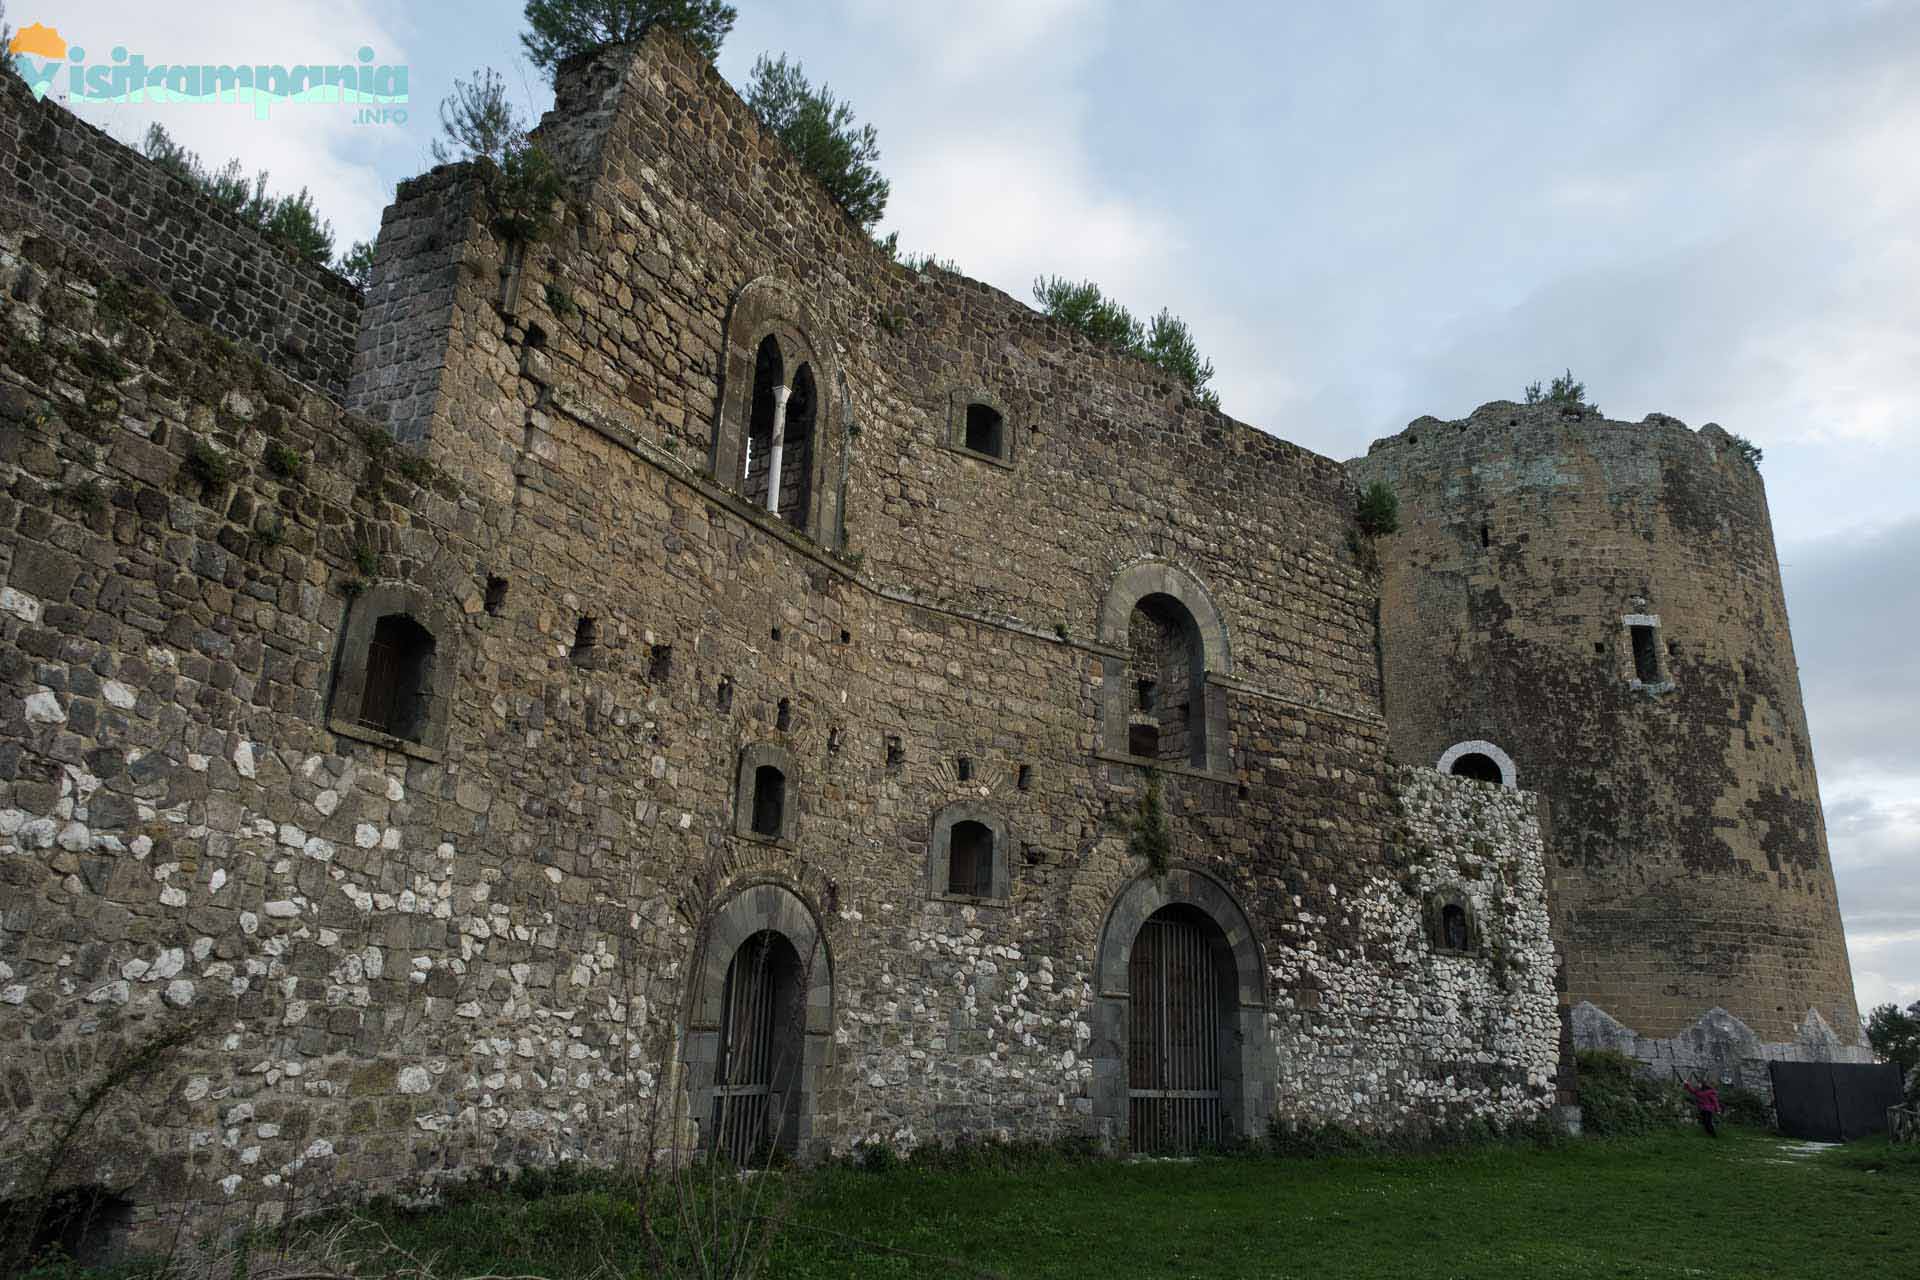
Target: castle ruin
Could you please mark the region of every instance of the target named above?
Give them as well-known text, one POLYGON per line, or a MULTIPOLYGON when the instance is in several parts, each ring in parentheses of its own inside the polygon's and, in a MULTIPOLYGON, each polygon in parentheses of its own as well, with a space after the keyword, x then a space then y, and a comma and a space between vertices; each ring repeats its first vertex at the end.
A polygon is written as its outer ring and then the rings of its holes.
POLYGON ((1425 420, 1346 466, 1204 409, 1162 371, 1095 344, 975 280, 895 265, 837 210, 694 51, 662 34, 566 67, 540 137, 571 183, 558 227, 531 245, 501 234, 479 173, 445 166, 400 187, 366 296, 262 243, 173 178, 10 80, 0 85, 0 281, 6 288, 0 446, 0 1037, 0 1198, 27 1194, 81 1098, 93 1109, 58 1156, 53 1182, 110 1190, 136 1236, 179 1218, 265 1222, 305 1199, 410 1188, 487 1165, 619 1160, 666 1129, 708 1149, 823 1152, 969 1136, 1092 1137, 1114 1150, 1179 1150, 1317 1123, 1375 1131, 1534 1120, 1569 1102, 1572 1034, 1665 1061, 1741 1066, 1758 1054, 1857 1055, 1858 1025, 1762 489, 1717 433, 1497 404, 1458 424, 1425 420), (1401 492, 1406 527, 1375 545, 1354 530, 1356 485, 1379 477, 1401 492), (136 1054, 151 1068, 93 1089, 136 1054))

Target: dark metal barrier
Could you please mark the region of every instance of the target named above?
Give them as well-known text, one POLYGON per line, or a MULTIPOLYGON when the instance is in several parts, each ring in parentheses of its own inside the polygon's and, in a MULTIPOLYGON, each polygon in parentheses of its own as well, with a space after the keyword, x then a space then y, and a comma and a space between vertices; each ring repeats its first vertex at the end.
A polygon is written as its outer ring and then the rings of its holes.
POLYGON ((1888 1064, 1865 1064, 1770 1061, 1769 1066, 1779 1127, 1786 1136, 1814 1141, 1843 1142, 1887 1131, 1887 1110, 1901 1101, 1902 1079, 1899 1067, 1888 1064))

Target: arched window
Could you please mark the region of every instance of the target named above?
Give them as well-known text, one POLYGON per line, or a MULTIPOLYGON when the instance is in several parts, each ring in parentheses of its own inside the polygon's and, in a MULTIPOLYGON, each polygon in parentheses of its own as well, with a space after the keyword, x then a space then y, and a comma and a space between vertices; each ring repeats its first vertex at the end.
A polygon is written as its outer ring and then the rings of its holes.
POLYGON ((756 744, 742 750, 738 771, 735 799, 735 830, 737 834, 759 840, 785 843, 793 839, 795 774, 791 756, 783 748, 770 744, 756 744))
POLYGON ((1118 575, 1102 611, 1100 640, 1126 653, 1125 671, 1107 674, 1102 686, 1102 748, 1109 753, 1157 764, 1171 764, 1220 773, 1229 771, 1225 696, 1208 676, 1229 673, 1225 629, 1203 586, 1188 573, 1164 562, 1145 562, 1118 575))
POLYGON ((345 622, 330 699, 329 728, 336 733, 427 759, 439 759, 448 732, 450 673, 457 669, 452 651, 458 633, 456 623, 426 593, 404 585, 388 583, 368 588, 351 603, 345 622))
POLYGON ((762 339, 757 349, 748 423, 743 454, 740 490, 751 504, 762 507, 766 505, 774 424, 777 409, 776 393, 785 387, 785 365, 778 339, 770 334, 762 339))
POLYGON ((1012 829, 1001 812, 977 801, 961 801, 943 808, 934 818, 927 861, 928 888, 933 897, 965 900, 969 902, 1006 900, 1012 891, 1009 855, 1014 847, 1012 829))
POLYGON ((1204 705, 1195 696, 1205 685, 1197 628, 1191 613, 1172 596, 1157 594, 1141 598, 1130 614, 1128 630, 1129 676, 1135 702, 1129 717, 1128 754, 1154 760, 1204 767, 1204 705))
POLYGON ((822 432, 831 424, 830 400, 835 384, 831 363, 822 364, 822 346, 809 337, 797 296, 777 281, 762 278, 747 285, 736 299, 727 321, 727 347, 719 415, 715 425, 711 461, 714 478, 738 491, 745 501, 777 516, 783 522, 815 539, 838 527, 837 486, 826 482, 822 432))
POLYGON ((1429 943, 1436 952, 1458 954, 1474 953, 1480 945, 1476 912, 1465 891, 1458 886, 1448 886, 1435 891, 1428 896, 1425 906, 1425 920, 1429 943))
POLYGON ((1470 740, 1454 744, 1442 753, 1436 767, 1442 773, 1512 789, 1518 786, 1517 768, 1511 756, 1494 743, 1482 740, 1470 740))
POLYGON ((789 524, 804 530, 811 507, 814 444, 817 397, 811 364, 801 364, 795 372, 788 402, 784 434, 784 453, 776 515, 789 524))

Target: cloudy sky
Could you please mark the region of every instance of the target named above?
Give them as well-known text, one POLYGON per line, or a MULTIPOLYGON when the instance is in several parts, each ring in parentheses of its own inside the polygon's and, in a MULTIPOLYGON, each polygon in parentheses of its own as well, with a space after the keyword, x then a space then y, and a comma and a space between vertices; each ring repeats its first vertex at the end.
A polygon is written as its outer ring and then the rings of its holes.
MULTIPOLYGON (((1142 312, 1169 305, 1193 324, 1230 413, 1340 458, 1423 413, 1454 417, 1570 365, 1610 416, 1716 421, 1761 443, 1861 1003, 1920 1001, 1920 484, 1920 0, 1753 4, 1509 1, 1158 4, 1140 0, 815 0, 807 5, 737 1, 742 13, 719 64, 738 85, 759 51, 790 52, 877 125, 894 194, 885 227, 1022 298, 1039 272, 1091 277, 1142 312)), ((276 187, 310 186, 343 242, 372 235, 394 182, 427 167, 437 104, 454 76, 496 65, 536 114, 551 97, 519 56, 520 4, 264 0, 182 6, 120 0, 11 1, 13 23, 49 22, 100 61, 118 44, 158 61, 337 62, 364 45, 411 69, 412 117, 403 125, 353 124, 349 109, 285 106, 261 124, 236 107, 86 106, 88 117, 130 140, 157 118, 206 157, 271 169, 276 187)))

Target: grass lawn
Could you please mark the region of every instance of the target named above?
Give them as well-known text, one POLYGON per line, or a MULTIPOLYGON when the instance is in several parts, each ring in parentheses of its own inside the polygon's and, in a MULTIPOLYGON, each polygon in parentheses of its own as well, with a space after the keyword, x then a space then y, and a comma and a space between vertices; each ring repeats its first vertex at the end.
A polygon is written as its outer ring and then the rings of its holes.
MULTIPOLYGON (((814 1174, 763 1274, 772 1277, 1369 1277, 1920 1277, 1920 1149, 1890 1150, 1882 1140, 1803 1157, 1777 1137, 1733 1129, 1716 1143, 1694 1133, 1538 1150, 1501 1148, 1446 1155, 1313 1161, 1256 1157, 1142 1162, 1052 1163, 1008 1171, 933 1172, 907 1166, 882 1175, 837 1168, 814 1174), (848 1237, 906 1252, 876 1252, 848 1237)), ((530 1197, 504 1192, 475 1194, 432 1213, 381 1212, 380 1226, 437 1275, 646 1275, 645 1254, 632 1204, 603 1190, 530 1197)), ((416 1266, 391 1254, 379 1265, 354 1268, 364 1277, 416 1266)))

